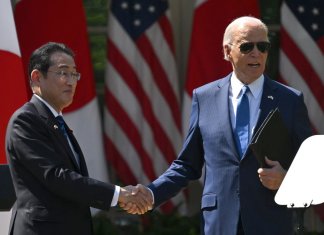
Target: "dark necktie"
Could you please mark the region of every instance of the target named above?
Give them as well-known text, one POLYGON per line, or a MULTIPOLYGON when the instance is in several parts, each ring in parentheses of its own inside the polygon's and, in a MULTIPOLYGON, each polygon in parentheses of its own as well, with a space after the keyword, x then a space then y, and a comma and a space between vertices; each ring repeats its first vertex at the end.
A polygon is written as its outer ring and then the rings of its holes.
POLYGON ((241 91, 241 97, 238 102, 236 115, 236 119, 235 134, 237 145, 240 154, 240 158, 244 154, 247 148, 249 140, 249 124, 250 118, 249 105, 249 101, 247 95, 248 90, 249 92, 249 87, 244 85, 241 91))
POLYGON ((69 140, 68 135, 64 124, 65 124, 63 117, 60 115, 59 114, 56 118, 56 121, 57 119, 59 125, 59 129, 60 129, 64 136, 67 140, 68 142, 69 140))
POLYGON ((62 116, 60 115, 59 114, 56 118, 57 121, 59 125, 59 129, 60 129, 64 136, 67 140, 72 151, 75 158, 77 162, 78 166, 80 166, 80 162, 78 154, 75 151, 73 145, 69 138, 68 134, 65 127, 65 122, 62 116))

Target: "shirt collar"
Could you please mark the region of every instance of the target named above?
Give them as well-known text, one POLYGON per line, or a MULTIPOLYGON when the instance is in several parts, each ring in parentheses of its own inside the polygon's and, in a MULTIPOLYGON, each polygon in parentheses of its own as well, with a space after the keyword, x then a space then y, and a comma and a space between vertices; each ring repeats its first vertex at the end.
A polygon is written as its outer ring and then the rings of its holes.
MULTIPOLYGON (((249 84, 248 85, 248 86, 253 97, 256 98, 260 95, 262 90, 263 90, 264 77, 263 73, 260 77, 253 82, 249 84)), ((237 77, 235 73, 233 71, 231 78, 231 83, 232 93, 234 98, 239 98, 240 92, 242 88, 245 84, 240 81, 237 77)))
POLYGON ((61 112, 59 113, 47 102, 42 98, 36 94, 33 95, 36 97, 48 107, 54 116, 55 117, 56 117, 58 116, 63 114, 61 112))

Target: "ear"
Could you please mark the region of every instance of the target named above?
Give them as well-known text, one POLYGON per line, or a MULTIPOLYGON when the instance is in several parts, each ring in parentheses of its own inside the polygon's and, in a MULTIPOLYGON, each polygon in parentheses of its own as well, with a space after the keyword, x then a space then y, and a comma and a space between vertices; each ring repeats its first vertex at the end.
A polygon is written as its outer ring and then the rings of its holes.
POLYGON ((31 82, 33 85, 37 85, 40 81, 40 78, 44 76, 43 75, 38 69, 34 69, 31 73, 31 82))
POLYGON ((231 51, 231 47, 230 46, 226 44, 226 45, 223 46, 223 48, 224 58, 229 61, 231 57, 230 53, 231 51))

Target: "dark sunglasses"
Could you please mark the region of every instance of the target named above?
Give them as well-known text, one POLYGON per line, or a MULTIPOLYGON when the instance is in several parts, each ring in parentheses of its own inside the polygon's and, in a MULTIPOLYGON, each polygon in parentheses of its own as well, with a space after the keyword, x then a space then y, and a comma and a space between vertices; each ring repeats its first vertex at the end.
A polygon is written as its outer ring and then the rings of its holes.
POLYGON ((258 50, 263 53, 267 52, 269 51, 271 46, 270 42, 263 41, 261 42, 255 42, 257 43, 251 42, 247 42, 240 44, 239 48, 241 53, 246 54, 250 53, 253 50, 255 45, 256 45, 258 50))

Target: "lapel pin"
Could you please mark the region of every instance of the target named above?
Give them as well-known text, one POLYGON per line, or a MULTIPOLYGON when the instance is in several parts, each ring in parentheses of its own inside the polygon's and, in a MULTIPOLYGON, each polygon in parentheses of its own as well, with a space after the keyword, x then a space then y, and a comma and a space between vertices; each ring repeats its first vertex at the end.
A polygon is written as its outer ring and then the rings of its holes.
POLYGON ((270 95, 271 96, 266 97, 272 100, 274 100, 274 97, 270 95))
POLYGON ((58 129, 58 126, 56 124, 52 127, 54 127, 54 129, 58 129))

